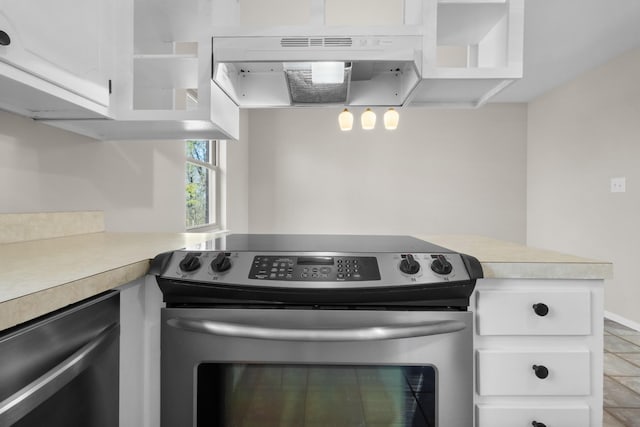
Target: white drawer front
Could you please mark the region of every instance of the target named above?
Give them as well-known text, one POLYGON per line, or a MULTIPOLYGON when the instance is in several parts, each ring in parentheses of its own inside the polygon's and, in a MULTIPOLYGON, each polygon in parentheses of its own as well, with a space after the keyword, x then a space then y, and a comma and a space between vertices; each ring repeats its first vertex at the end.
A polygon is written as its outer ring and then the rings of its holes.
POLYGON ((479 290, 476 295, 477 301, 477 326, 479 335, 591 335, 591 296, 589 291, 519 291, 479 290), (544 313, 545 305, 548 309, 547 315, 538 315, 533 306, 537 304, 545 304, 538 306, 539 312, 544 313))
POLYGON ((518 352, 491 350, 481 350, 477 352, 478 361, 477 382, 479 394, 491 396, 556 396, 569 395, 581 396, 590 394, 590 355, 589 350, 564 352, 518 352), (545 367, 549 375, 543 379, 539 378, 533 368, 533 365, 545 367))
POLYGON ((548 427, 586 427, 590 425, 590 418, 589 407, 585 405, 562 407, 514 407, 491 405, 477 405, 477 427, 531 427, 534 421, 543 424, 548 427))

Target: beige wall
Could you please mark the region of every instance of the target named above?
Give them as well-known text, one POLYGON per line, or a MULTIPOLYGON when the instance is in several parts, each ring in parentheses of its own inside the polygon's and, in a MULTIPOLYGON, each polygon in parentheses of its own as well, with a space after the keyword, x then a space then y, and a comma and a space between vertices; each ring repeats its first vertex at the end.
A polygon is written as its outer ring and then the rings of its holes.
POLYGON ((32 212, 86 210, 101 210, 105 212, 106 229, 113 231, 184 231, 184 186, 184 146, 171 141, 100 142, 41 124, 20 116, 0 111, 0 212, 32 212))
POLYGON ((401 110, 400 127, 395 131, 385 131, 379 123, 374 131, 362 131, 357 124, 352 132, 340 132, 337 123, 338 109, 254 110, 250 111, 249 188, 249 231, 260 233, 369 233, 392 234, 470 233, 523 242, 525 238, 526 105, 520 104, 489 105, 477 110, 443 110, 414 108, 401 110))
POLYGON ((249 137, 248 114, 247 110, 242 110, 240 114, 240 139, 237 141, 230 141, 226 143, 226 165, 225 169, 226 189, 226 193, 224 197, 226 205, 224 224, 226 228, 236 233, 248 233, 249 205, 249 172, 248 168, 249 158, 249 146, 248 141, 249 137))
POLYGON ((606 284, 606 310, 640 323, 640 280, 636 271, 640 254, 640 187, 640 49, 636 49, 550 92, 530 103, 528 116, 527 211, 527 239, 529 244, 584 256, 613 261, 615 278, 606 284), (627 193, 610 193, 610 181, 611 177, 627 177, 627 193))
MULTIPOLYGON (((0 213, 88 210, 105 211, 105 223, 107 231, 166 231, 181 232, 185 230, 184 185, 184 172, 185 158, 184 145, 179 141, 98 141, 48 126, 20 116, 0 111, 0 213)), ((227 227, 237 232, 246 232, 248 221, 248 169, 248 147, 246 141, 227 142, 227 170, 225 177, 228 187, 226 204, 227 210, 227 227)), ((247 114, 243 113, 241 123, 241 133, 247 135, 247 114)))

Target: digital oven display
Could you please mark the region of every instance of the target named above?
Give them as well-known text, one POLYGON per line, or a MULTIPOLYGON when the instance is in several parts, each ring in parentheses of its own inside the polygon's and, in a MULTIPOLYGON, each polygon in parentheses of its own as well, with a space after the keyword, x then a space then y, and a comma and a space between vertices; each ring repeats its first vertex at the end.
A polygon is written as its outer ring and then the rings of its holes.
POLYGON ((329 256, 292 256, 270 255, 259 255, 254 257, 249 275, 249 279, 288 281, 318 281, 327 282, 350 281, 371 281, 380 280, 380 275, 377 258, 373 257, 347 255, 329 256))
POLYGON ((316 256, 314 257, 297 257, 296 265, 334 265, 334 257, 328 257, 316 256))

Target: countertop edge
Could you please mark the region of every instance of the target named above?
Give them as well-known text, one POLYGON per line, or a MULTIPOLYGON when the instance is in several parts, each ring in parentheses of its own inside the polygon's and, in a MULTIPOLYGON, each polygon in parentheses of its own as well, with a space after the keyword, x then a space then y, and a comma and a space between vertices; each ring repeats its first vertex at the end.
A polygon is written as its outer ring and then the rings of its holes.
POLYGON ((100 273, 81 279, 56 286, 0 303, 0 331, 7 329, 83 300, 143 277, 148 273, 150 260, 144 260, 100 273))
POLYGON ((609 263, 562 263, 540 262, 536 263, 528 262, 481 262, 482 267, 485 279, 521 279, 572 280, 604 280, 613 278, 613 265, 609 263))

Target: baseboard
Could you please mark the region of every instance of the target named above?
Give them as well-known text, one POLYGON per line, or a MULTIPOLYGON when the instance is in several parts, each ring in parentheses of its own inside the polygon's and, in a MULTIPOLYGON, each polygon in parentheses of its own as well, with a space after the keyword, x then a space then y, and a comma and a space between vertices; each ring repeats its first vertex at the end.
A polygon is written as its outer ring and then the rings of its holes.
POLYGON ((611 312, 605 311, 604 313, 604 317, 611 320, 619 323, 625 326, 640 332, 640 323, 627 319, 621 316, 611 312))

